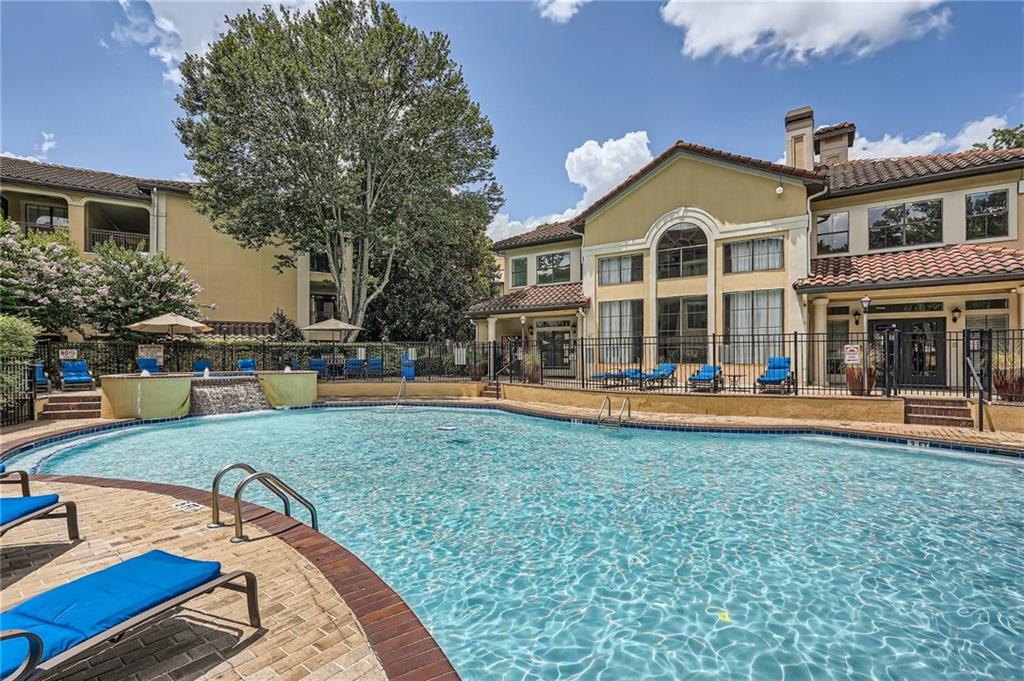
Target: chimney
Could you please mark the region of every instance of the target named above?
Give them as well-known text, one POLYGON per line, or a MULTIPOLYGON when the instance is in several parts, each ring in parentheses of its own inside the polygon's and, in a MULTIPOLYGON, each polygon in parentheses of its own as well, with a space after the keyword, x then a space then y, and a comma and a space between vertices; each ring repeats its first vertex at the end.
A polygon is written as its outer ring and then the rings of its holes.
POLYGON ((813 110, 809 105, 789 111, 785 116, 786 148, 785 156, 786 164, 800 168, 811 170, 814 165, 814 148, 813 141, 814 125, 813 110))
POLYGON ((838 124, 820 127, 814 134, 814 151, 820 156, 820 162, 827 165, 848 160, 849 156, 849 150, 854 142, 856 129, 854 124, 848 120, 838 124))

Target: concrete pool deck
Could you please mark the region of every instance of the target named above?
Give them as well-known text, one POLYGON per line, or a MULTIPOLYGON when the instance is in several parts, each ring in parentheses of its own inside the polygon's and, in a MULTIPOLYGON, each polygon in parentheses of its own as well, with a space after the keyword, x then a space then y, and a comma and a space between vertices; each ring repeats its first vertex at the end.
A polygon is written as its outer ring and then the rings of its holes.
MULTIPOLYGON (((32 477, 32 494, 56 493, 77 503, 82 540, 69 543, 63 519, 33 521, 7 532, 2 541, 0 599, 3 610, 50 588, 156 547, 196 559, 220 561, 225 571, 241 569, 256 573, 263 622, 260 630, 249 628, 243 596, 223 589, 204 596, 77 664, 59 677, 71 681, 99 680, 176 681, 210 679, 259 681, 298 679, 449 681, 459 679, 445 656, 405 603, 358 559, 323 535, 290 518, 249 503, 246 530, 251 542, 231 544, 232 528, 209 529, 209 495, 189 488, 125 481, 42 475, 32 477), (193 501, 191 508, 181 508, 181 501, 193 501)), ((4 484, 4 494, 11 494, 17 486, 4 484)))

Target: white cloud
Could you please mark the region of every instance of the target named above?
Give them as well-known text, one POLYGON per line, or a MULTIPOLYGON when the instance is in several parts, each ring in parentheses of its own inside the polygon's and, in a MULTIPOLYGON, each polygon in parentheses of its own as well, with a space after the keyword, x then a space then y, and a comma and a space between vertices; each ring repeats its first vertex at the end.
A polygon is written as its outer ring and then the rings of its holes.
MULTIPOLYGON (((228 0, 217 2, 193 2, 178 0, 153 0, 134 2, 127 0, 118 0, 125 15, 125 21, 115 26, 111 35, 121 45, 140 45, 148 48, 149 55, 161 61, 164 66, 163 80, 180 85, 181 77, 178 66, 187 54, 205 54, 213 43, 226 28, 226 16, 235 16, 251 9, 258 11, 265 3, 260 1, 228 0)), ((308 7, 312 5, 312 0, 285 0, 284 5, 308 7)), ((275 7, 280 3, 274 2, 275 7)))
POLYGON ((516 220, 506 213, 498 213, 488 227, 488 234, 495 241, 528 231, 542 224, 569 219, 594 202, 653 159, 646 131, 633 131, 615 139, 609 139, 602 143, 590 139, 567 154, 565 162, 566 173, 570 181, 583 187, 584 193, 576 205, 559 213, 516 220))
POLYGON ((857 136, 850 151, 850 158, 858 159, 869 158, 885 158, 956 152, 969 150, 975 142, 986 141, 993 128, 1004 128, 1008 124, 1005 116, 990 115, 978 120, 967 122, 954 136, 938 131, 927 132, 912 138, 908 138, 901 134, 893 135, 886 132, 881 139, 870 140, 862 136, 857 136))
POLYGON ((934 31, 942 33, 948 28, 951 14, 950 9, 937 7, 939 0, 874 3, 850 2, 763 1, 742 3, 728 2, 701 2, 670 0, 661 7, 661 16, 666 23, 682 29, 684 33, 682 52, 686 57, 696 59, 713 55, 729 57, 764 58, 782 61, 804 62, 813 57, 843 54, 860 57, 879 51, 898 42, 915 39, 934 31))
POLYGON ((591 0, 534 0, 534 4, 540 9, 541 16, 556 23, 567 23, 578 11, 582 6, 591 0))
POLYGON ((21 155, 8 151, 0 152, 0 156, 25 160, 43 162, 47 161, 49 152, 57 146, 56 134, 43 131, 41 134, 43 139, 41 143, 35 145, 34 150, 38 153, 27 155, 21 155))

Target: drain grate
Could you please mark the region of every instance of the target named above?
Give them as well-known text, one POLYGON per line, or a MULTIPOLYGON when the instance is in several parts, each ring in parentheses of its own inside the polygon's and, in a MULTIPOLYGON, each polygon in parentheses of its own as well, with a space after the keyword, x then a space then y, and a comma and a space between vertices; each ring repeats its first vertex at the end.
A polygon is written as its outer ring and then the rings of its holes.
POLYGON ((206 508, 202 505, 191 501, 182 501, 172 504, 172 507, 180 511, 191 513, 197 512, 206 508))

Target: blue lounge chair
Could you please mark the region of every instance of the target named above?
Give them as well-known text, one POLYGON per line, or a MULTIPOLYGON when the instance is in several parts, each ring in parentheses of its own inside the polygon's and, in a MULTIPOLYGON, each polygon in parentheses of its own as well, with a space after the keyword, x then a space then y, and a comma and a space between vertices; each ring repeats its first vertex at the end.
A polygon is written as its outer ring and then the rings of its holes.
POLYGON ((367 359, 366 368, 366 376, 375 376, 380 377, 383 373, 384 362, 382 357, 371 357, 367 359))
POLYGON ((95 386, 95 381, 88 368, 88 362, 85 360, 63 360, 62 364, 60 382, 62 392, 71 388, 88 389, 93 389, 95 386))
POLYGON ((243 372, 255 372, 257 368, 255 360, 252 358, 243 358, 238 360, 238 371, 243 372))
POLYGON ((208 369, 212 371, 212 365, 210 361, 203 359, 198 360, 194 360, 192 363, 192 371, 195 373, 202 373, 208 369))
POLYGON ((327 362, 325 358, 321 357, 308 359, 308 369, 312 371, 316 371, 318 375, 318 380, 326 380, 327 376, 327 362))
POLYGON ((691 375, 688 379, 688 384, 691 390, 709 392, 718 392, 722 386, 722 374, 721 367, 717 365, 703 365, 699 370, 691 375))
POLYGON ((30 496, 29 485, 29 480, 27 472, 22 470, 7 470, 6 465, 0 463, 0 484, 19 484, 21 489, 21 493, 24 498, 30 496))
POLYGON ((346 358, 345 369, 345 377, 348 378, 352 376, 360 375, 360 376, 365 374, 365 360, 356 357, 346 358))
POLYGON ((34 365, 34 380, 36 388, 36 392, 50 392, 50 385, 48 377, 41 362, 36 362, 34 365))
POLYGON ((654 383, 658 383, 660 387, 665 387, 666 383, 671 386, 676 386, 676 379, 675 375, 677 364, 673 363, 660 363, 656 369, 640 376, 639 381, 641 385, 654 383))
MULTIPOLYGON (((20 525, 33 520, 45 518, 66 518, 69 540, 77 540, 79 536, 76 505, 72 502, 60 502, 58 494, 48 494, 44 495, 15 497, 8 496, 0 497, 0 536, 20 525), (53 514, 61 508, 65 508, 63 514, 53 514)), ((27 480, 22 490, 27 490, 27 480)))
POLYGON ((160 373, 161 370, 155 358, 138 357, 136 362, 140 372, 145 371, 151 374, 160 373))
POLYGON ((221 573, 221 563, 193 560, 157 550, 152 551, 85 576, 31 598, 0 614, 3 632, 0 636, 0 674, 6 681, 21 681, 67 667, 98 648, 107 648, 127 633, 199 596, 221 587, 246 593, 250 625, 260 628, 256 577, 250 572, 221 573), (244 578, 244 586, 236 582, 244 578))
POLYGON ((759 387, 762 392, 771 391, 785 393, 792 392, 794 385, 793 375, 790 358, 785 356, 770 356, 763 374, 757 378, 755 384, 755 393, 759 387))

